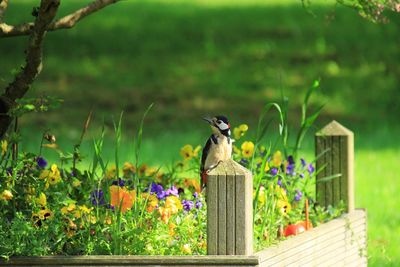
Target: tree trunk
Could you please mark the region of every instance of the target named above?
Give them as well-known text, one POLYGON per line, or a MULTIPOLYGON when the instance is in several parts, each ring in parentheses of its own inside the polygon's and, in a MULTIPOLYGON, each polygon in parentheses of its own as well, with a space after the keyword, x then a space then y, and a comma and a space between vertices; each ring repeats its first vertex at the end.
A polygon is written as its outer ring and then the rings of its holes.
POLYGON ((11 101, 5 97, 0 97, 0 139, 4 136, 12 122, 12 117, 8 116, 7 114, 10 109, 14 104, 14 103, 15 102, 11 101))

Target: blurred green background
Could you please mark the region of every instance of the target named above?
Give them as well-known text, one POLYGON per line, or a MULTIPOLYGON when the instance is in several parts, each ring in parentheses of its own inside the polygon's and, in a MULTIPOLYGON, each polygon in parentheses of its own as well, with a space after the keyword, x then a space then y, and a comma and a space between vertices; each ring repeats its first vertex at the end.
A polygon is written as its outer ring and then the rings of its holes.
MULTIPOLYGON (((356 206, 368 208, 368 253, 370 266, 400 266, 399 246, 400 216, 398 209, 400 201, 400 137, 400 16, 389 12, 390 24, 374 24, 358 16, 354 10, 334 5, 333 1, 315 1, 307 11, 297 0, 190 0, 160 0, 155 1, 122 1, 82 20, 74 29, 48 33, 45 44, 43 72, 34 84, 29 96, 51 95, 64 99, 63 107, 43 114, 28 114, 21 119, 22 149, 38 152, 42 132, 51 128, 63 150, 70 151, 80 137, 82 126, 90 110, 94 109, 94 116, 83 145, 85 155, 91 158, 93 138, 99 137, 102 125, 106 126, 105 157, 111 160, 113 155, 113 121, 124 110, 123 160, 133 160, 133 139, 141 116, 150 103, 156 103, 145 122, 142 158, 145 162, 165 166, 179 158, 179 148, 188 143, 201 144, 207 139, 209 128, 200 120, 203 115, 227 114, 233 126, 246 122, 250 126, 249 139, 255 134, 256 122, 265 102, 279 101, 281 88, 289 98, 291 130, 295 130, 299 123, 301 102, 307 89, 315 79, 321 79, 321 91, 311 99, 311 107, 327 103, 313 132, 308 135, 302 153, 309 158, 313 158, 313 133, 334 118, 355 132, 356 160, 356 206)), ((27 37, 0 39, 0 87, 5 87, 23 62, 27 37)), ((5 18, 8 23, 15 24, 32 20, 31 11, 37 1, 11 1, 5 18)), ((90 1, 69 0, 62 3, 58 16, 66 14, 90 1)), ((45 156, 51 160, 58 160, 54 151, 46 151, 45 156)))

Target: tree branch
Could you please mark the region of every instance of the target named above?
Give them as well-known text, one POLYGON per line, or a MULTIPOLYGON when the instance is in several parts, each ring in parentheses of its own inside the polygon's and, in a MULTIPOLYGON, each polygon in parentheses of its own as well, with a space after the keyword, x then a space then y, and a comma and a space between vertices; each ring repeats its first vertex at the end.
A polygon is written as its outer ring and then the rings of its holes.
POLYGON ((8 6, 8 0, 0 0, 0 23, 4 22, 3 21, 4 14, 8 6))
MULTIPOLYGON (((83 8, 79 9, 74 12, 59 19, 49 25, 48 31, 54 31, 54 30, 71 28, 82 19, 91 14, 107 6, 115 3, 122 0, 95 0, 83 8)), ((15 26, 4 23, 0 23, 0 37, 8 37, 25 35, 32 33, 33 23, 27 23, 15 26)))
POLYGON ((29 87, 40 72, 42 67, 42 51, 43 41, 48 27, 53 20, 57 12, 61 0, 41 0, 41 1, 37 17, 32 28, 26 53, 26 62, 20 73, 15 78, 7 87, 3 96, 12 101, 14 101, 24 96, 29 87))

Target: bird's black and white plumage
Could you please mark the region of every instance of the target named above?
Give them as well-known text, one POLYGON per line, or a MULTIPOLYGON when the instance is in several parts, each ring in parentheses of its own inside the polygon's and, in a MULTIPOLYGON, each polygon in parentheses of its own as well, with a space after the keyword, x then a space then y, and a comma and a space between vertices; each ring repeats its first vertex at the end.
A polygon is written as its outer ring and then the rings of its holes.
POLYGON ((232 152, 232 139, 230 138, 231 134, 229 120, 224 116, 216 116, 211 119, 207 118, 203 118, 210 124, 212 130, 212 134, 208 139, 202 151, 201 165, 200 169, 201 177, 201 183, 203 189, 206 186, 207 180, 207 172, 214 168, 221 162, 231 158, 232 152))

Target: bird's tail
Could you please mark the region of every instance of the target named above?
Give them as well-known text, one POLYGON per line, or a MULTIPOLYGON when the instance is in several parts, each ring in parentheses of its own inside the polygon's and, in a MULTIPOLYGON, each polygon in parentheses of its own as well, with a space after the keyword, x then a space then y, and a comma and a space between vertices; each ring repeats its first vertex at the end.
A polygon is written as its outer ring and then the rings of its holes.
POLYGON ((201 187, 203 190, 206 186, 207 182, 207 174, 206 170, 203 170, 201 173, 201 187))

